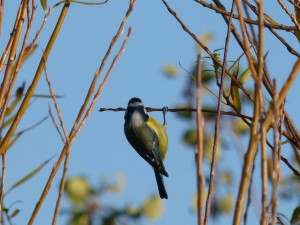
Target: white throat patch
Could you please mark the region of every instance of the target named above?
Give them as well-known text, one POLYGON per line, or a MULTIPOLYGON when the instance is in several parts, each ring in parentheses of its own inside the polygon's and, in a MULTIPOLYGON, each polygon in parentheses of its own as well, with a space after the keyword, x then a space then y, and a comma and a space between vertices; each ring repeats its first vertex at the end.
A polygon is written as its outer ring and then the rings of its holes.
POLYGON ((145 123, 143 118, 141 114, 142 113, 140 113, 136 111, 134 113, 133 111, 131 118, 129 126, 136 127, 138 127, 144 124, 145 123))

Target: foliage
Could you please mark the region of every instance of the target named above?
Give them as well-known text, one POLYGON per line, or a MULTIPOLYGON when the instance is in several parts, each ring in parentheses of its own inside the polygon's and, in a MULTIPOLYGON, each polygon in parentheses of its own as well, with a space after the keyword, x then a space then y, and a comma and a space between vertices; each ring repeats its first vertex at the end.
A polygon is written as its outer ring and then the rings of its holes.
POLYGON ((84 176, 73 177, 67 180, 65 190, 67 198, 71 204, 71 208, 63 210, 68 216, 70 218, 68 224, 80 225, 89 224, 97 224, 99 223, 104 225, 119 224, 129 224, 136 223, 144 218, 144 219, 155 220, 159 218, 163 211, 163 204, 158 195, 152 196, 143 201, 139 206, 127 205, 121 207, 107 203, 105 200, 106 196, 113 192, 114 196, 121 193, 124 185, 124 176, 120 173, 116 175, 116 184, 108 182, 105 178, 101 180, 100 184, 96 186, 91 185, 89 181, 84 176))

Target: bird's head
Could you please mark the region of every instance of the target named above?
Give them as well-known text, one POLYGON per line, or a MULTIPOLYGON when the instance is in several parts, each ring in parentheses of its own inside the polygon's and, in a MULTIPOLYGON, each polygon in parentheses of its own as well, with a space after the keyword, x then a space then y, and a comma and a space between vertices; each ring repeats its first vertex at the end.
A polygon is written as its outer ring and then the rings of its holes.
POLYGON ((148 120, 149 117, 147 112, 141 100, 142 99, 136 98, 138 97, 134 97, 129 100, 127 108, 125 114, 125 124, 137 126, 140 125, 148 120))

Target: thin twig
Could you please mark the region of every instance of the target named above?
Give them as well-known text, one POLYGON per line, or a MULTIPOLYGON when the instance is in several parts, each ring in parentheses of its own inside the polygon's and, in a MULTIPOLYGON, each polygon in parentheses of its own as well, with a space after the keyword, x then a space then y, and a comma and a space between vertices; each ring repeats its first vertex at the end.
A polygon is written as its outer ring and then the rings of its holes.
POLYGON ((10 76, 10 80, 5 97, 4 102, 2 106, 2 111, 0 115, 0 124, 3 124, 4 119, 6 114, 6 110, 12 93, 14 87, 19 73, 19 70, 23 62, 24 58, 28 50, 30 53, 30 51, 27 47, 27 42, 33 23, 36 11, 34 7, 30 16, 29 5, 27 5, 27 25, 26 31, 22 42, 22 46, 17 58, 15 65, 13 65, 10 76))
MULTIPOLYGON (((273 167, 271 172, 272 176, 271 178, 273 187, 272 189, 271 202, 270 200, 271 206, 271 213, 269 225, 275 225, 276 221, 277 210, 278 202, 277 195, 279 182, 280 166, 280 155, 279 148, 280 142, 278 136, 278 127, 277 123, 279 116, 279 110, 280 108, 276 105, 277 103, 277 96, 278 98, 277 89, 277 85, 275 79, 273 84, 274 90, 273 98, 274 118, 272 125, 274 131, 273 133, 273 137, 274 147, 272 153, 272 163, 273 167)), ((279 128, 282 130, 282 121, 280 121, 281 124, 279 128)))
POLYGON ((64 144, 67 141, 68 137, 67 133, 66 128, 63 121, 60 108, 58 104, 56 96, 54 91, 53 90, 48 74, 46 62, 45 63, 44 69, 45 73, 46 79, 49 89, 50 94, 52 99, 55 106, 56 112, 58 116, 60 123, 61 128, 62 128, 64 136, 64 144))
MULTIPOLYGON (((240 186, 235 209, 234 220, 234 225, 238 225, 241 224, 241 219, 245 200, 244 196, 246 195, 250 180, 251 176, 251 169, 253 165, 254 160, 258 144, 258 138, 254 138, 254 135, 251 135, 247 152, 245 156, 245 161, 243 167, 242 175, 240 183, 240 186)), ((290 88, 298 74, 300 67, 300 59, 298 59, 295 64, 288 78, 284 84, 280 92, 279 92, 277 104, 278 105, 282 104, 290 88)), ((262 125, 267 129, 270 127, 272 121, 273 115, 273 110, 274 109, 270 108, 262 125)), ((255 123, 252 123, 252 128, 255 123)))
MULTIPOLYGON (((222 64, 208 48, 208 47, 203 44, 197 37, 194 33, 189 30, 188 28, 178 16, 176 12, 173 10, 171 8, 167 3, 165 0, 162 0, 163 4, 165 5, 167 9, 170 13, 177 21, 181 26, 183 30, 189 34, 190 36, 211 58, 218 66, 222 67, 222 64)), ((240 90, 244 92, 244 93, 249 99, 253 101, 253 98, 238 80, 227 70, 225 70, 226 73, 240 90)))
POLYGON ((127 36, 126 37, 118 53, 114 58, 108 71, 106 75, 94 97, 90 105, 86 111, 86 113, 84 117, 81 122, 76 131, 76 135, 81 130, 85 123, 92 110, 94 107, 97 100, 100 96, 104 87, 107 82, 114 67, 117 61, 123 52, 130 36, 132 31, 132 30, 131 26, 128 30, 127 36))
MULTIPOLYGON (((226 10, 212 4, 206 2, 202 0, 194 0, 203 6, 213 10, 217 13, 220 13, 221 15, 230 17, 230 15, 231 13, 226 11, 226 10)), ((286 26, 282 24, 273 24, 265 22, 264 25, 266 27, 271 28, 288 31, 294 31, 296 27, 292 26, 286 26)), ((259 23, 259 21, 248 19, 250 18, 244 18, 244 21, 249 24, 258 25, 259 23)), ((238 15, 234 14, 233 17, 235 19, 240 19, 238 15)))
POLYGON ((65 143, 65 138, 59 127, 56 122, 55 118, 52 112, 50 104, 48 104, 48 111, 50 116, 52 120, 52 122, 60 137, 63 143, 65 143))
POLYGON ((1 0, 0 3, 0 37, 2 33, 3 16, 4 12, 4 10, 5 0, 1 0))
MULTIPOLYGON (((86 109, 87 105, 91 98, 94 91, 97 80, 100 75, 103 68, 106 63, 108 57, 109 57, 112 50, 119 37, 121 36, 124 27, 127 21, 129 16, 133 10, 134 6, 135 0, 131 0, 130 3, 129 8, 126 13, 116 34, 113 38, 107 51, 101 63, 99 68, 96 73, 90 86, 89 90, 85 99, 81 107, 75 122, 70 132, 69 137, 69 141, 68 145, 65 145, 62 150, 58 160, 54 165, 49 177, 45 186, 38 202, 31 216, 30 220, 28 224, 32 224, 36 217, 48 193, 53 180, 56 175, 59 168, 65 156, 79 131, 78 129, 81 125, 80 121, 84 113, 86 113, 86 109)), ((96 100, 94 98, 94 103, 96 100)))
POLYGON ((19 20, 21 17, 23 11, 23 7, 22 2, 21 3, 18 10, 15 21, 14 25, 10 34, 10 38, 7 44, 5 49, 2 54, 0 61, 0 72, 4 68, 5 62, 10 52, 14 38, 15 38, 15 33, 14 31, 16 30, 19 20))
MULTIPOLYGON (((236 112, 228 111, 220 111, 221 115, 225 115, 243 118, 248 120, 252 121, 252 117, 242 114, 236 112)), ((196 109, 194 108, 167 108, 166 111, 169 112, 196 112, 196 109)), ((117 107, 119 108, 101 108, 100 107, 99 112, 112 111, 116 112, 121 111, 126 111, 126 108, 122 107, 117 107)), ((149 112, 158 111, 162 111, 165 109, 163 108, 159 108, 145 107, 146 111, 149 112)), ((203 108, 201 109, 202 113, 217 113, 217 110, 207 109, 203 108)))
POLYGON ((204 129, 203 131, 204 126, 204 122, 203 117, 201 111, 201 57, 200 53, 197 57, 197 64, 196 85, 197 89, 196 90, 196 113, 197 135, 197 145, 195 150, 195 154, 197 169, 197 190, 198 196, 197 200, 198 216, 198 225, 202 225, 203 223, 203 206, 202 201, 204 190, 204 186, 203 163, 203 145, 204 129))
MULTIPOLYGON (((49 89, 50 94, 55 106, 58 117, 60 122, 60 126, 63 131, 63 136, 55 121, 54 116, 52 116, 52 120, 65 145, 69 146, 69 140, 67 135, 66 128, 63 121, 60 108, 59 106, 49 78, 47 69, 46 62, 44 68, 46 79, 49 89)), ((65 186, 68 168, 69 156, 69 152, 70 148, 68 146, 67 150, 64 163, 63 173, 61 178, 59 192, 56 204, 52 222, 52 225, 56 225, 57 221, 59 215, 60 207, 65 186)), ((51 109, 49 104, 49 110, 51 116, 51 109)))
POLYGON ((44 53, 41 59, 32 82, 29 88, 26 93, 26 94, 16 115, 14 120, 0 145, 0 154, 2 154, 6 149, 6 147, 14 133, 20 122, 23 117, 24 114, 28 107, 29 102, 39 81, 41 75, 43 70, 44 65, 44 61, 47 60, 48 57, 56 40, 56 38, 59 32, 69 8, 70 3, 66 3, 62 9, 62 10, 56 25, 53 31, 44 53))
POLYGON ((6 152, 5 152, 1 155, 2 161, 2 171, 1 182, 0 199, 0 224, 4 224, 4 217, 3 202, 5 194, 5 187, 6 171, 6 152))
POLYGON ((255 84, 258 97, 259 111, 259 120, 261 124, 260 134, 261 138, 260 137, 261 149, 261 186, 262 190, 261 197, 262 208, 261 213, 261 218, 260 225, 267 225, 268 213, 267 207, 268 205, 267 199, 268 189, 268 178, 267 155, 266 136, 267 130, 263 124, 264 114, 265 114, 264 109, 264 102, 263 89, 262 91, 263 85, 263 78, 264 56, 264 18, 263 5, 263 1, 255 1, 258 6, 258 18, 259 22, 258 33, 258 54, 257 77, 257 83, 255 84))
POLYGON ((298 22, 297 21, 297 20, 293 14, 289 11, 288 7, 284 4, 282 0, 277 0, 277 1, 285 12, 290 17, 292 21, 295 25, 298 31, 300 31, 300 26, 298 22))
POLYGON ((216 163, 216 156, 218 145, 219 136, 220 128, 221 106, 221 101, 224 90, 224 80, 227 61, 228 47, 230 38, 232 21, 234 9, 234 1, 232 2, 231 11, 231 16, 230 16, 228 25, 226 38, 225 41, 225 48, 224 52, 222 70, 220 83, 219 90, 217 108, 217 113, 215 121, 214 134, 214 138, 212 154, 212 158, 210 172, 210 176, 208 192, 207 197, 205 210, 204 225, 207 225, 208 223, 209 218, 210 214, 210 208, 212 196, 214 189, 214 178, 216 163))
MULTIPOLYGON (((272 32, 277 39, 285 46, 286 46, 287 50, 292 54, 298 57, 300 57, 300 53, 298 52, 290 45, 285 41, 285 38, 281 37, 273 28, 269 27, 266 28, 268 28, 270 32, 272 32)), ((248 0, 244 0, 244 1, 249 7, 253 12, 257 14, 257 10, 256 10, 255 6, 253 6, 250 2, 249 4, 248 0)))
MULTIPOLYGON (((1 118, 4 118, 5 110, 6 110, 4 100, 7 93, 11 76, 17 50, 24 23, 27 11, 27 2, 26 0, 22 0, 21 5, 20 3, 21 10, 20 17, 17 22, 16 28, 14 32, 14 36, 10 50, 6 67, 3 80, 1 84, 0 93, 0 112, 1 118)), ((0 150, 0 154, 4 153, 0 150)))

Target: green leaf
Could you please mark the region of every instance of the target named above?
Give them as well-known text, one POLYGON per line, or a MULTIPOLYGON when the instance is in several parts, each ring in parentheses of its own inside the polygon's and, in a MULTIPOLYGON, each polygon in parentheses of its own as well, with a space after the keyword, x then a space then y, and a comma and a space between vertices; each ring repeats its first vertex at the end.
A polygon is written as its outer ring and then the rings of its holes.
MULTIPOLYGON (((241 110, 241 102, 240 98, 239 89, 235 83, 236 82, 231 81, 231 90, 230 88, 231 93, 231 97, 233 102, 232 102, 238 112, 242 111, 241 110)), ((239 70, 239 65, 238 65, 235 70, 233 74, 234 77, 237 78, 239 70)))
POLYGON ((179 74, 178 70, 176 66, 172 64, 167 64, 163 66, 162 72, 167 76, 173 78, 171 77, 175 77, 179 75, 179 74))
MULTIPOLYGON (((52 99, 52 96, 51 95, 39 94, 33 94, 32 96, 36 98, 48 98, 52 99)), ((65 96, 62 95, 55 95, 56 98, 61 98, 65 96)))
POLYGON ((91 192, 91 189, 88 181, 85 177, 81 176, 77 176, 70 179, 66 182, 66 187, 65 189, 69 199, 71 202, 77 205, 81 205, 85 203, 87 199, 91 192))
POLYGON ((193 145, 197 144, 197 130, 195 129, 190 129, 188 130, 184 133, 183 140, 185 144, 189 145, 193 145))
POLYGON ((162 201, 159 197, 158 195, 154 195, 146 200, 141 207, 141 213, 146 217, 151 220, 155 220, 159 218, 162 215, 164 207, 163 206, 162 201))
POLYGON ((238 64, 240 60, 244 55, 246 53, 242 53, 233 63, 229 68, 228 70, 230 71, 238 64))
POLYGON ((112 192, 117 193, 123 192, 121 191, 124 189, 125 183, 125 177, 123 173, 119 172, 120 173, 116 173, 115 175, 117 183, 114 185, 109 185, 110 188, 109 188, 112 192))
POLYGON ((19 134, 14 135, 13 139, 8 143, 6 147, 6 151, 10 150, 12 146, 13 146, 23 133, 19 133, 19 134))
MULTIPOLYGON (((27 46, 21 57, 20 62, 19 69, 19 71, 25 61, 34 53, 38 46, 36 43, 35 45, 31 45, 27 46)), ((16 67, 18 62, 15 62, 11 71, 11 74, 14 74, 15 72, 16 67)))
POLYGON ((21 185, 27 181, 35 175, 44 168, 44 166, 54 157, 51 157, 51 158, 42 163, 42 164, 32 171, 18 181, 14 184, 12 186, 7 192, 9 192, 16 188, 17 187, 21 185))
POLYGON ((89 214, 87 213, 89 212, 73 212, 73 214, 71 220, 68 224, 73 225, 84 225, 91 224, 91 219, 89 214))
POLYGON ((300 206, 299 206, 295 208, 293 213, 292 216, 291 220, 291 224, 295 224, 300 222, 300 206))
POLYGON ((218 210, 223 213, 226 214, 230 214, 232 212, 234 205, 234 196, 230 194, 227 195, 223 197, 219 200, 218 199, 217 206, 218 210))
POLYGON ((12 218, 18 215, 20 211, 21 210, 17 209, 13 211, 9 217, 12 218))
POLYGON ((75 3, 85 5, 100 5, 104 4, 108 2, 108 0, 107 0, 103 2, 87 2, 72 0, 73 1, 69 0, 63 0, 59 2, 54 5, 53 8, 54 8, 60 5, 61 4, 71 3, 75 3))
POLYGON ((234 119, 231 124, 232 129, 235 134, 239 137, 242 135, 247 134, 249 133, 250 129, 249 127, 242 119, 238 118, 239 119, 234 119))
MULTIPOLYGON (((212 135, 213 136, 204 137, 204 156, 211 164, 213 157, 213 152, 214 136, 212 135)), ((221 142, 220 137, 217 141, 216 156, 216 161, 218 161, 220 160, 222 155, 221 148, 221 142)))
POLYGON ((24 81, 21 87, 20 85, 19 89, 18 87, 15 93, 15 97, 11 104, 10 105, 7 109, 5 113, 5 116, 7 116, 11 114, 14 110, 20 101, 23 95, 25 87, 25 83, 24 81))
POLYGON ((248 68, 242 72, 238 77, 238 81, 242 84, 244 84, 248 81, 252 74, 251 75, 251 71, 250 68, 248 68))
MULTIPOLYGON (((213 66, 215 71, 217 72, 220 67, 218 63, 213 60, 213 66)), ((222 64, 220 57, 220 54, 218 53, 213 53, 213 54, 219 63, 222 64)))
POLYGON ((48 7, 47 4, 47 0, 40 0, 40 2, 42 6, 44 11, 46 11, 48 7))
POLYGON ((264 19, 268 21, 270 24, 275 25, 279 25, 279 23, 278 23, 274 20, 268 15, 265 13, 263 13, 264 17, 264 19))
MULTIPOLYGON (((33 125, 21 131, 14 135, 13 139, 8 143, 6 147, 6 151, 8 151, 13 145, 21 136, 22 135, 26 132, 36 127, 46 120, 49 117, 47 116, 45 117, 40 121, 33 125)), ((16 114, 14 115, 6 121, 4 123, 3 127, 5 127, 9 125, 13 120, 16 114)))

